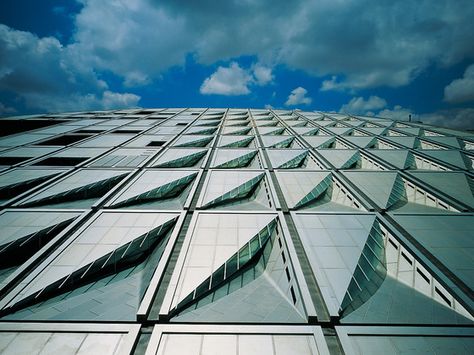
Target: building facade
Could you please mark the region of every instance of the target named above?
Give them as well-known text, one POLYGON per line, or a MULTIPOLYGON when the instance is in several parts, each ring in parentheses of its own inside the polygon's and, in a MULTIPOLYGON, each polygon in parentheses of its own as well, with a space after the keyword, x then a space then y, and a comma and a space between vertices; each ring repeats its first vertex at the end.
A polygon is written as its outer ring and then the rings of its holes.
POLYGON ((474 132, 455 131, 414 122, 316 112, 240 109, 168 108, 66 113, 0 119, 0 352, 7 354, 236 354, 399 354, 403 353, 470 354, 474 348, 474 199, 473 190, 474 132))

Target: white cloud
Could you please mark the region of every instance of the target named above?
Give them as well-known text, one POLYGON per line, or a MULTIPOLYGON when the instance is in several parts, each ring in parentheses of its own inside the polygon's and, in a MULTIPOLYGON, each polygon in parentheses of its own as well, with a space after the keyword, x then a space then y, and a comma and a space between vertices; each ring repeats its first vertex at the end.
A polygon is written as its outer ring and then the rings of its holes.
POLYGON ((377 110, 384 108, 387 104, 386 100, 377 96, 371 96, 366 100, 362 97, 355 97, 351 99, 348 103, 343 105, 338 112, 346 113, 355 114, 373 114, 372 111, 377 110))
POLYGON ((338 75, 334 79, 328 80, 322 89, 356 89, 383 86, 395 87, 408 84, 433 62, 442 65, 449 65, 474 56, 474 47, 468 43, 474 41, 474 34, 465 31, 474 12, 474 8, 463 1, 454 3, 446 0, 434 3, 427 1, 379 2, 363 1, 325 1, 308 4, 307 15, 301 22, 297 40, 293 40, 287 51, 286 63, 319 75, 338 75), (331 21, 324 20, 331 17, 331 21))
POLYGON ((270 104, 265 104, 264 108, 267 109, 274 109, 274 107, 270 104))
POLYGON ((306 97, 307 91, 304 87, 298 87, 294 89, 288 97, 287 101, 285 103, 286 106, 292 106, 302 104, 307 105, 311 104, 312 100, 310 97, 306 97))
POLYGON ((273 79, 272 68, 264 66, 259 63, 253 64, 250 69, 243 69, 237 62, 233 62, 227 67, 219 66, 215 72, 210 77, 206 78, 200 88, 200 94, 214 94, 231 96, 232 95, 248 95, 251 91, 249 86, 254 85, 264 86, 272 82, 273 79))
POLYGON ((272 68, 264 66, 260 64, 256 64, 253 68, 253 73, 256 83, 261 86, 267 85, 273 81, 274 77, 272 73, 272 68))
POLYGON ((469 129, 474 130, 474 108, 463 108, 461 109, 456 109, 444 110, 432 113, 422 114, 417 117, 424 123, 457 129, 461 129, 464 130, 469 129))
POLYGON ((397 105, 396 105, 391 108, 387 107, 388 105, 387 101, 383 98, 376 96, 370 96, 367 100, 362 97, 354 97, 346 104, 342 105, 339 111, 341 113, 348 113, 358 115, 373 116, 398 120, 408 120, 410 114, 413 119, 418 119, 419 115, 414 114, 410 109, 397 105))
POLYGON ((127 105, 136 105, 140 98, 134 94, 110 92, 106 83, 98 78, 93 68, 84 65, 70 48, 62 46, 57 39, 50 37, 39 38, 30 32, 18 31, 0 24, 0 85, 0 89, 14 93, 21 105, 38 110, 53 111, 59 111, 89 109, 99 109, 127 105))
MULTIPOLYGON (((97 98, 102 98, 107 86, 97 77, 96 72, 108 71, 122 78, 125 86, 130 87, 150 84, 170 68, 183 65, 189 55, 198 63, 207 65, 241 56, 256 56, 259 62, 301 70, 319 76, 332 76, 322 84, 321 90, 349 90, 383 86, 397 87, 408 84, 430 65, 449 66, 474 57, 474 32, 465 29, 471 28, 474 9, 470 0, 439 0, 434 2, 426 0, 384 1, 343 1, 323 0, 315 2, 300 0, 291 1, 279 0, 245 1, 245 6, 236 1, 133 0, 119 1, 79 0, 83 6, 75 18, 71 44, 64 46, 54 38, 38 38, 30 33, 17 31, 17 42, 0 34, 0 42, 3 47, 0 58, 0 89, 19 94, 27 104, 31 103, 28 94, 43 95, 45 107, 49 97, 65 97, 76 95, 84 98, 91 93, 97 98), (227 15, 232 13, 232 24, 227 15)), ((254 78, 240 88, 241 92, 251 91, 251 85, 264 85, 271 82, 273 75, 267 66, 262 69, 249 69, 247 74, 254 78)), ((451 101, 450 94, 448 88, 446 98, 451 101)))
POLYGON ((398 120, 408 120, 410 115, 412 116, 412 119, 417 119, 419 115, 415 115, 410 109, 406 108, 403 107, 399 105, 395 105, 392 110, 387 108, 381 111, 377 114, 378 117, 387 118, 398 120))
POLYGON ((54 112, 63 112, 81 110, 100 110, 136 107, 141 96, 129 93, 115 93, 107 90, 101 93, 74 93, 58 95, 53 95, 46 98, 44 95, 38 94, 30 94, 27 99, 28 105, 45 111, 54 112))
POLYGON ((125 87, 133 87, 146 85, 151 83, 151 79, 145 74, 141 72, 137 71, 133 71, 131 72, 126 74, 124 82, 125 87))
POLYGON ((321 91, 339 90, 340 89, 345 88, 345 86, 337 81, 337 76, 335 76, 333 75, 330 80, 324 80, 322 83, 320 90, 321 91))
POLYGON ((445 87, 444 92, 444 100, 451 103, 458 103, 474 101, 474 64, 471 64, 465 71, 463 78, 454 80, 450 84, 445 87))
POLYGON ((219 66, 217 70, 209 77, 204 81, 200 88, 200 94, 206 94, 233 95, 246 95, 250 93, 248 86, 251 82, 252 78, 247 71, 241 68, 238 63, 232 62, 229 67, 225 67, 219 66))
POLYGON ((121 108, 131 107, 136 106, 139 100, 140 100, 140 96, 130 93, 120 93, 108 91, 104 91, 102 98, 101 103, 104 109, 121 108))
MULTIPOLYGON (((338 74, 322 86, 323 90, 365 88, 385 85, 395 87, 407 84, 431 64, 451 65, 467 58, 474 58, 474 33, 465 29, 471 27, 474 9, 469 0, 452 1, 448 0, 430 1, 408 0, 402 2, 346 1, 323 0, 316 2, 297 0, 291 2, 280 0, 247 1, 244 6, 234 1, 204 1, 138 0, 111 2, 92 0, 81 0, 84 6, 76 19, 75 45, 79 48, 81 60, 94 68, 110 70, 126 79, 133 72, 140 72, 151 80, 170 67, 183 64, 187 54, 192 53, 199 63, 208 64, 244 55, 255 55, 266 62, 284 65, 320 76, 338 74), (228 16, 230 12, 234 24, 246 24, 242 26, 229 25, 228 16)), ((263 76, 256 73, 257 83, 268 80, 268 72, 263 76)))
POLYGON ((467 129, 474 129, 474 109, 472 108, 451 109, 445 110, 440 110, 435 112, 419 114, 413 112, 411 109, 405 108, 399 105, 395 105, 392 109, 385 109, 375 114, 377 117, 394 119, 397 120, 408 121, 410 114, 412 121, 419 121, 426 124, 430 124, 435 126, 466 130, 467 129))
POLYGON ((83 63, 97 69, 110 71, 124 78, 125 85, 134 86, 145 84, 158 77, 165 70, 173 66, 179 66, 184 64, 187 53, 192 53, 195 47, 194 43, 201 34, 191 32, 187 23, 188 19, 181 16, 173 16, 161 6, 154 6, 153 1, 147 0, 113 1, 80 0, 83 5, 81 12, 77 15, 75 20, 76 30, 74 36, 74 42, 71 47, 83 63))
POLYGON ((17 110, 12 107, 7 106, 0 102, 0 115, 5 115, 13 113, 17 112, 15 111, 17 110))
MULTIPOLYGON (((378 117, 404 121, 408 121, 411 114, 412 121, 420 121, 420 122, 437 126, 458 129, 474 129, 474 108, 467 108, 443 110, 430 113, 425 113, 419 114, 412 111, 411 109, 396 105, 391 108, 386 107, 377 112, 376 102, 379 101, 381 106, 384 101, 386 100, 379 98, 380 100, 372 100, 374 104, 372 108, 369 108, 370 105, 366 105, 366 111, 360 109, 356 114, 368 116, 374 116, 378 117)), ((371 101, 369 97, 368 101, 363 100, 365 103, 371 101)))

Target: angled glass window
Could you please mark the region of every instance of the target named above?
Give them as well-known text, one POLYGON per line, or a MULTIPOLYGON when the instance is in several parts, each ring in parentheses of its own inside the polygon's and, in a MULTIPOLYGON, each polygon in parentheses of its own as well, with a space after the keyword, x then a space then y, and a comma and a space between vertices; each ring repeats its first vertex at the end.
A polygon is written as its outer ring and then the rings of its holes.
POLYGON ((3 201, 13 198, 25 192, 34 187, 39 185, 56 176, 67 171, 66 169, 48 169, 16 168, 18 169, 9 170, 1 174, 0 175, 0 200, 3 201))
POLYGON ((0 227, 2 231, 0 238, 0 286, 5 286, 4 282, 16 269, 44 246, 81 214, 79 212, 27 211, 16 211, 8 210, 0 215, 0 227))
POLYGON ((89 207, 116 185, 130 172, 126 170, 111 170, 89 169, 81 169, 69 175, 48 187, 28 198, 20 202, 20 206, 27 207, 50 206, 66 208, 74 208, 89 207))
POLYGON ((123 208, 128 207, 132 208, 155 209, 166 209, 171 210, 184 208, 184 204, 189 193, 193 182, 198 174, 196 171, 174 170, 167 170, 154 171, 148 170, 144 172, 128 186, 124 187, 123 192, 119 193, 110 203, 113 208, 123 208))
POLYGON ((330 172, 308 172, 300 171, 296 172, 284 171, 277 171, 276 175, 288 206, 291 209, 303 209, 327 211, 344 211, 365 210, 361 202, 340 182, 335 179, 330 172))
POLYGON ((169 313, 172 322, 198 322, 202 319, 206 322, 248 322, 251 318, 253 322, 300 323, 305 322, 305 313, 291 263, 283 254, 289 255, 275 215, 265 214, 200 214, 196 222, 187 238, 191 238, 189 248, 185 254, 185 261, 175 272, 180 275, 176 291, 170 290, 174 295, 169 313), (204 319, 201 314, 210 314, 209 318, 204 319), (209 243, 211 237, 214 243, 209 243))
POLYGON ((264 147, 271 148, 290 148, 294 146, 294 144, 295 137, 293 136, 278 135, 274 136, 268 135, 266 136, 261 136, 262 141, 264 145, 264 147))
POLYGON ((70 147, 53 154, 41 159, 34 162, 30 165, 37 166, 65 166, 67 167, 72 166, 81 165, 88 160, 99 156, 108 150, 105 148, 86 148, 70 147))
POLYGON ((270 193, 264 171, 221 171, 215 170, 210 172, 201 201, 200 208, 220 208, 238 210, 244 210, 255 209, 259 210, 272 208, 273 205, 270 199, 270 193))
POLYGON ((167 142, 175 137, 172 135, 158 135, 146 134, 138 137, 127 143, 124 147, 132 147, 145 148, 143 147, 152 148, 159 148, 167 144, 167 142))
POLYGON ((217 129, 218 128, 211 127, 213 128, 195 127, 190 127, 186 132, 186 134, 191 135, 210 135, 214 133, 217 129))
POLYGON ((92 162, 89 166, 96 167, 137 167, 141 166, 155 154, 156 154, 156 151, 152 149, 134 149, 120 148, 92 162))
POLYGON ((283 127, 274 127, 276 128, 268 127, 259 127, 258 130, 261 135, 282 135, 286 133, 287 133, 285 128, 283 127))
POLYGON ((99 319, 108 320, 135 319, 137 310, 148 283, 162 255, 170 234, 177 220, 178 214, 164 213, 103 212, 98 214, 85 229, 76 233, 66 247, 54 253, 52 258, 45 260, 38 272, 32 274, 28 286, 22 289, 3 311, 9 313, 7 319, 99 319), (84 310, 83 304, 95 305, 84 310), (28 310, 34 306, 35 314, 28 310), (50 308, 53 303, 55 308, 50 308))
POLYGON ((225 135, 220 137, 219 147, 224 148, 238 148, 251 147, 255 147, 254 141, 254 137, 252 136, 241 136, 225 135))
POLYGON ((324 167, 312 156, 310 154, 308 150, 301 150, 279 149, 267 149, 266 151, 271 163, 273 168, 278 169, 304 169, 319 170, 324 167))
POLYGON ((104 134, 97 136, 77 145, 79 147, 114 147, 122 144, 128 141, 133 138, 134 138, 134 134, 124 134, 110 133, 108 134, 104 134))
POLYGON ((258 150, 240 149, 218 149, 215 154, 213 163, 211 166, 214 168, 224 169, 239 168, 261 168, 262 166, 259 156, 257 159, 258 150))
POLYGON ((174 147, 205 147, 209 146, 211 142, 214 138, 214 136, 202 135, 181 135, 173 144, 174 147))
POLYGON ((164 168, 180 168, 199 167, 202 163, 208 151, 205 149, 184 149, 172 148, 167 150, 151 163, 151 167, 164 168))
POLYGON ((14 149, 10 150, 0 153, 0 165, 13 165, 25 162, 35 158, 39 158, 45 156, 58 150, 58 148, 46 147, 21 147, 14 149))

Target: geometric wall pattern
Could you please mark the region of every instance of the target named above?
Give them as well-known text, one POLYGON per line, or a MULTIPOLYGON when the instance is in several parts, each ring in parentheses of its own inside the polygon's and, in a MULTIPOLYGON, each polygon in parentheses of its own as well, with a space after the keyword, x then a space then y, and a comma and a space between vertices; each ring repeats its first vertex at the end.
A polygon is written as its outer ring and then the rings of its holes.
POLYGON ((0 352, 7 354, 243 354, 392 354, 411 353, 470 354, 474 346, 474 134, 413 122, 321 112, 241 109, 166 108, 64 113, 16 117, 1 119, 0 152, 0 352))

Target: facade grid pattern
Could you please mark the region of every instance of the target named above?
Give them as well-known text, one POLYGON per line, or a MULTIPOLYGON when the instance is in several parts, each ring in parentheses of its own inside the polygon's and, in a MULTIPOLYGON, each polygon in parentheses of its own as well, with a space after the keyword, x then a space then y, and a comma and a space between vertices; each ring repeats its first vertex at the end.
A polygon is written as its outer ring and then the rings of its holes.
POLYGON ((411 353, 470 354, 474 348, 474 134, 413 122, 332 113, 257 109, 158 108, 34 115, 1 119, 0 150, 0 353, 10 354, 318 354, 394 354, 411 353))

